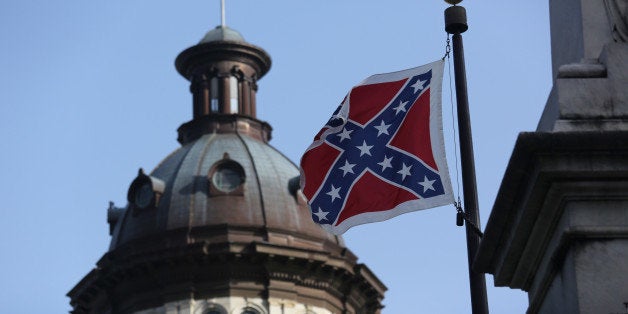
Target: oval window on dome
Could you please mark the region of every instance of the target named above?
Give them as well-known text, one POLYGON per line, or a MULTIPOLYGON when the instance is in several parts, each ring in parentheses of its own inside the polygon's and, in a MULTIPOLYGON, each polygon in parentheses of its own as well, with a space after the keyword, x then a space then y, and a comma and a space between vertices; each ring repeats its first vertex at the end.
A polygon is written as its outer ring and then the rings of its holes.
POLYGON ((153 200, 154 193, 152 186, 149 182, 144 182, 135 192, 134 203, 137 207, 141 209, 145 209, 149 207, 153 200))
POLYGON ((165 182, 160 179, 145 174, 141 168, 138 170, 138 176, 133 180, 127 194, 127 200, 134 209, 141 210, 158 207, 159 200, 165 189, 165 182))
POLYGON ((231 161, 224 161, 217 165, 213 171, 211 175, 211 181, 213 186, 219 191, 227 193, 232 192, 238 189, 244 182, 245 177, 243 168, 237 162, 231 161))

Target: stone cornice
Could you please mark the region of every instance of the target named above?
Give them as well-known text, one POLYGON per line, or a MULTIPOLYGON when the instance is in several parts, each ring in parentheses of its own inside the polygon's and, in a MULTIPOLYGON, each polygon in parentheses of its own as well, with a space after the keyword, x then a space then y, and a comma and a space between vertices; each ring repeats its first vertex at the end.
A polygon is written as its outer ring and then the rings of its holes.
POLYGON ((385 288, 363 265, 357 265, 350 259, 320 251, 300 249, 293 247, 254 242, 250 243, 196 243, 181 247, 173 247, 169 249, 127 250, 123 248, 105 254, 98 263, 98 267, 91 272, 68 293, 75 313, 88 313, 92 305, 98 300, 105 300, 115 312, 135 311, 178 299, 186 295, 201 297, 206 296, 236 296, 253 297, 266 296, 286 290, 285 285, 289 284, 289 291, 304 300, 309 300, 337 312, 348 308, 354 309, 363 303, 373 309, 367 313, 374 313, 380 308, 385 288))
POLYGON ((506 285, 515 288, 529 289, 532 282, 531 275, 543 260, 541 254, 550 243, 545 234, 554 232, 566 203, 575 200, 603 198, 625 199, 628 195, 625 187, 628 181, 628 132, 618 131, 614 132, 589 132, 521 133, 518 139, 492 211, 474 265, 476 271, 494 274, 496 286, 506 285))

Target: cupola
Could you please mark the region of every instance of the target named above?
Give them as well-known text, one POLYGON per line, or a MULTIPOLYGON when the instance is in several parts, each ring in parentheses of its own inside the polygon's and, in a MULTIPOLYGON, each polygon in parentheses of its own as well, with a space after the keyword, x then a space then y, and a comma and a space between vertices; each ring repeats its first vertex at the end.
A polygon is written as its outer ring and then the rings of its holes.
POLYGON ((190 89, 193 96, 193 119, 180 127, 178 140, 183 144, 187 143, 209 133, 242 132, 267 142, 270 138, 271 127, 266 123, 256 119, 256 103, 257 81, 267 73, 271 66, 271 58, 263 49, 254 45, 247 43, 239 32, 224 25, 220 25, 206 33, 199 43, 181 52, 176 59, 175 64, 179 73, 191 82, 190 89))

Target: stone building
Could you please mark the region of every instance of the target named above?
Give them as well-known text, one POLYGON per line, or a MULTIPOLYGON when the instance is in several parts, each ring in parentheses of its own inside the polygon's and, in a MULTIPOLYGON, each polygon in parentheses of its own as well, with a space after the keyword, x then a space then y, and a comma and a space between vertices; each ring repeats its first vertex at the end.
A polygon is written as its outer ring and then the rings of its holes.
POLYGON ((524 290, 528 293, 529 305, 527 313, 584 313, 611 314, 628 312, 628 2, 624 0, 550 0, 551 45, 554 84, 536 132, 521 133, 517 141, 487 225, 474 265, 476 271, 493 274, 495 284, 524 290))
POLYGON ((386 288, 366 266, 357 262, 357 258, 345 245, 341 237, 328 234, 312 221, 310 212, 299 190, 297 167, 268 143, 271 138, 271 125, 256 118, 258 80, 270 69, 271 59, 263 49, 246 42, 237 31, 223 25, 208 32, 199 43, 181 52, 176 59, 176 70, 190 82, 193 99, 193 120, 180 125, 178 139, 182 146, 168 156, 149 174, 141 169, 129 187, 126 207, 118 208, 112 204, 108 211, 111 240, 109 249, 90 272, 68 293, 74 313, 106 313, 275 314, 379 313, 386 288))

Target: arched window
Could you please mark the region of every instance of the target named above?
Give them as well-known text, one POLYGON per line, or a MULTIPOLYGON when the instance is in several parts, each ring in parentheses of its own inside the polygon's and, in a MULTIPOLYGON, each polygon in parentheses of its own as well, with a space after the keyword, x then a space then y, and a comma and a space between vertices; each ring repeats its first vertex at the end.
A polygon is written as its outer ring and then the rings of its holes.
POLYGON ((204 307, 205 309, 200 313, 205 314, 227 314, 227 312, 225 308, 218 304, 214 303, 209 303, 204 307))
POLYGON ((210 96, 211 94, 210 103, 210 107, 211 112, 219 112, 219 99, 218 101, 219 94, 218 89, 219 91, 218 84, 218 80, 216 77, 212 77, 210 81, 210 96))
POLYGON ((262 314, 259 311, 250 307, 248 307, 244 309, 241 314, 262 314))
POLYGON ((229 79, 229 93, 230 97, 229 112, 232 113, 238 113, 238 95, 238 81, 236 77, 232 76, 229 79))

